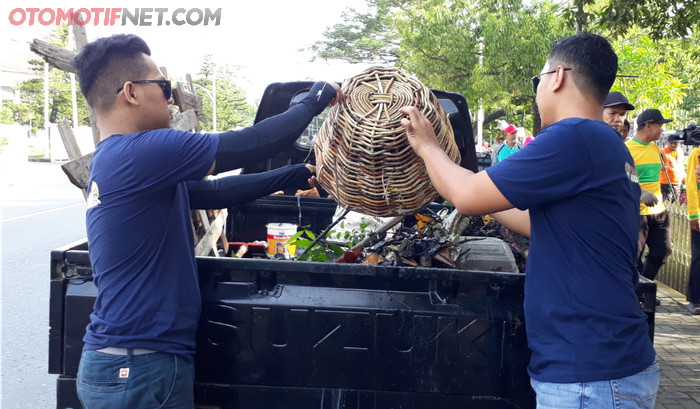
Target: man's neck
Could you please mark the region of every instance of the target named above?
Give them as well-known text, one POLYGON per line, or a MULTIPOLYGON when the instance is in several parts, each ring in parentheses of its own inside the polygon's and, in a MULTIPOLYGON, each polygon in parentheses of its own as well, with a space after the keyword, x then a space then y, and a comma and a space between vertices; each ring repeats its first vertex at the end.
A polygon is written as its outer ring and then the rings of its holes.
POLYGON ((635 139, 640 142, 646 143, 650 143, 654 141, 653 135, 650 134, 646 132, 640 131, 638 131, 634 138, 635 139))
POLYGON ((554 105, 558 108, 552 118, 554 123, 569 118, 580 118, 601 121, 603 121, 603 112, 604 108, 592 99, 592 97, 586 97, 579 93, 570 92, 566 94, 562 94, 558 104, 554 105))
POLYGON ((128 121, 124 115, 115 114, 109 115, 97 115, 97 121, 99 125, 101 140, 104 140, 113 135, 119 135, 135 133, 142 131, 136 124, 128 121))
POLYGON ((506 141, 506 143, 509 147, 513 147, 515 145, 515 141, 506 141))

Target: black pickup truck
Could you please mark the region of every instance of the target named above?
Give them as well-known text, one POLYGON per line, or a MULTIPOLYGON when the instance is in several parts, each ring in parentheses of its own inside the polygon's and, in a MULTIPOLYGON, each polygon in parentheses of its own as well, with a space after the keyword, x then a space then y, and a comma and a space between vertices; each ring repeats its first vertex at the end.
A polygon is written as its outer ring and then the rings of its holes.
MULTIPOLYGON (((222 257, 197 257, 203 311, 197 336, 195 402, 198 409, 346 408, 369 409, 535 408, 526 368, 529 360, 522 303, 525 275, 519 272, 510 249, 502 240, 492 239, 470 242, 469 257, 457 269, 425 267, 401 267, 222 257)), ((57 409, 82 408, 76 394, 76 377, 85 331, 97 292, 92 282, 87 242, 83 240, 52 251, 49 350, 49 373, 57 374, 57 409)), ((337 205, 330 199, 287 196, 269 196, 228 211, 227 238, 233 242, 248 242, 266 237, 266 223, 274 222, 299 223, 318 233, 330 224, 337 205)), ((433 90, 449 115, 462 156, 461 166, 477 171, 477 162, 468 107, 463 95, 433 90)), ((310 89, 311 82, 271 83, 262 98, 256 122, 284 111, 310 89)), ((294 145, 273 158, 244 170, 258 172, 305 160, 310 154, 313 138, 322 123, 313 122, 294 145)), ((647 313, 653 340, 655 284, 644 280, 638 288, 643 310, 647 313)))

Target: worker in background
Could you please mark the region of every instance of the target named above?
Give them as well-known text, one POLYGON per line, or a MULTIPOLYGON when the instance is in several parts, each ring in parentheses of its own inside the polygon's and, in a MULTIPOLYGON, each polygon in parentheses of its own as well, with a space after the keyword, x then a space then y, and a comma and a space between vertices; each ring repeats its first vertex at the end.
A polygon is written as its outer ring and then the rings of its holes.
POLYGON ((688 308, 689 312, 694 315, 700 315, 700 196, 699 191, 700 187, 699 183, 700 179, 700 147, 695 147, 688 157, 688 172, 686 189, 687 195, 688 215, 691 231, 691 260, 689 277, 686 298, 689 303, 688 308))
POLYGON ((623 141, 626 141, 629 136, 630 130, 630 123, 628 119, 625 119, 621 128, 620 133, 623 141))
MULTIPOLYGON (((622 137, 622 128, 626 119, 627 112, 636 109, 621 92, 610 92, 607 97, 605 102, 603 116, 604 121, 619 133, 620 133, 623 141, 626 139, 626 135, 622 137)), ((629 133, 629 121, 627 131, 629 133)))
POLYGON ((680 138, 676 133, 669 136, 664 148, 660 150, 663 158, 663 165, 660 174, 661 191, 663 200, 670 202, 678 201, 680 194, 680 186, 685 183, 685 156, 682 149, 679 148, 680 138))
POLYGON ((641 274, 650 280, 654 280, 665 260, 672 250, 669 216, 662 200, 660 177, 662 164, 660 150, 654 142, 658 140, 663 130, 663 124, 671 122, 673 120, 664 118, 658 109, 649 109, 642 112, 637 119, 637 130, 635 137, 625 142, 634 160, 641 188, 652 193, 658 201, 654 206, 648 206, 643 199, 640 205, 640 222, 638 248, 638 268, 641 274), (642 261, 645 245, 650 250, 642 261))
POLYGON ((523 145, 517 143, 517 128, 513 124, 509 124, 504 130, 505 137, 505 141, 495 146, 493 152, 495 160, 494 164, 502 161, 512 155, 516 152, 523 148, 523 145))

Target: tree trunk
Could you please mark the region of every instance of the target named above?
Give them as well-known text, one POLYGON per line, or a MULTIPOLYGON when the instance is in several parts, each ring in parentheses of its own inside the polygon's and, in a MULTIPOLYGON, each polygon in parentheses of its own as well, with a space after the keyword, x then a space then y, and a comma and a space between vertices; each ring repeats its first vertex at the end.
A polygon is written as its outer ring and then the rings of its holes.
POLYGON ((542 127, 541 122, 541 118, 540 114, 536 100, 532 102, 531 110, 533 117, 533 131, 532 135, 535 136, 541 131, 542 127))
MULTIPOLYGON (((499 109, 495 111, 487 114, 485 114, 484 119, 483 125, 485 126, 490 123, 499 119, 507 115, 506 111, 501 109, 499 109)), ((523 110, 517 110, 514 114, 519 114, 523 113, 523 110)))

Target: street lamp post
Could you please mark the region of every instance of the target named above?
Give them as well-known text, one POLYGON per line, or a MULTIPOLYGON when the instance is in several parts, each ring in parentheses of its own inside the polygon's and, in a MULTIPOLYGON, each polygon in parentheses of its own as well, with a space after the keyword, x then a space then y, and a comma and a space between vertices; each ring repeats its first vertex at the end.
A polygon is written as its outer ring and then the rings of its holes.
POLYGON ((213 93, 206 88, 198 84, 194 83, 193 85, 203 90, 209 97, 212 102, 213 112, 213 132, 217 132, 217 115, 216 92, 216 79, 214 76, 213 83, 213 93))

